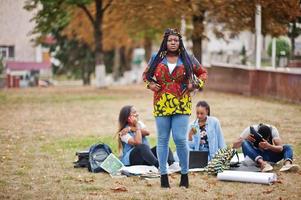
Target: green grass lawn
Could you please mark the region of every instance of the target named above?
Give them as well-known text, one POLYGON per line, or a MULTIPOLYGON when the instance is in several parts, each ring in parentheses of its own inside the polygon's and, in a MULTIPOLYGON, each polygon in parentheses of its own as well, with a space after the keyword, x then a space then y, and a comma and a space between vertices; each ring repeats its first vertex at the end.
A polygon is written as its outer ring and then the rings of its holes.
MULTIPOLYGON (((115 179, 104 173, 94 174, 89 172, 85 169, 75 169, 72 162, 76 160, 75 152, 89 148, 93 143, 102 142, 110 145, 114 153, 118 156, 116 133, 118 125, 117 121, 120 108, 125 105, 134 105, 139 113, 140 118, 151 132, 150 141, 152 146, 156 144, 156 132, 154 120, 152 113, 152 94, 141 85, 133 85, 122 87, 115 86, 100 90, 92 87, 60 87, 0 90, 0 199, 298 199, 301 195, 301 173, 282 173, 278 171, 281 166, 276 166, 274 171, 277 175, 279 181, 271 186, 255 184, 217 181, 216 177, 201 173, 193 173, 189 174, 190 182, 190 189, 178 188, 180 175, 176 174, 170 175, 171 189, 166 190, 159 188, 159 179, 144 180, 138 177, 115 179), (127 190, 121 193, 113 189, 123 186, 127 190)), ((301 106, 279 101, 206 91, 192 96, 194 106, 198 100, 207 100, 211 106, 212 115, 218 117, 221 123, 226 143, 231 144, 239 135, 244 128, 252 124, 263 122, 275 125, 278 129, 284 142, 293 145, 295 154, 295 162, 301 165, 301 106)), ((176 150, 171 138, 170 147, 176 150)), ((194 110, 190 120, 191 122, 195 117, 194 110)))

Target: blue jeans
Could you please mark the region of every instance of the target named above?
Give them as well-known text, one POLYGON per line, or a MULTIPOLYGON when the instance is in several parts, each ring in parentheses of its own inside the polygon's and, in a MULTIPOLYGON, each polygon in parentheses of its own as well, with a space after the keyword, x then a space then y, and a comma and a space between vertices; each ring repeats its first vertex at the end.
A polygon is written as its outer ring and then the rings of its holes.
POLYGON ((255 147, 254 147, 252 143, 246 140, 244 140, 242 144, 242 150, 244 154, 244 156, 247 156, 251 158, 252 160, 257 162, 258 159, 261 158, 265 161, 271 162, 275 163, 283 159, 292 161, 293 157, 293 151, 291 146, 289 145, 283 145, 283 149, 282 152, 275 152, 268 150, 261 150, 255 147))
POLYGON ((157 130, 158 134, 157 135, 157 152, 159 163, 159 167, 161 175, 167 174, 167 169, 166 165, 168 156, 169 143, 170 133, 172 132, 173 139, 175 143, 176 147, 177 154, 179 158, 181 169, 181 174, 187 174, 189 169, 188 164, 189 157, 188 148, 187 135, 189 120, 189 115, 170 115, 172 116, 157 117, 155 118, 156 122, 157 130))

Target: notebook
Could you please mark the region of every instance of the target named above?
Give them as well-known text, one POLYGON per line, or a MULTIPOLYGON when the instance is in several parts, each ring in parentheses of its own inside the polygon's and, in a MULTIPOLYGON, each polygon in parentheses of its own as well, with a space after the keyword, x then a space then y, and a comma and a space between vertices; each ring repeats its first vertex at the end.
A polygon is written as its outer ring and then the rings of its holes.
POLYGON ((208 152, 200 151, 190 151, 189 156, 189 169, 198 168, 203 168, 207 166, 208 164, 208 152))
POLYGON ((101 163, 100 167, 104 169, 106 171, 111 174, 113 174, 113 175, 118 173, 120 169, 124 167, 123 163, 113 154, 112 153, 101 163))

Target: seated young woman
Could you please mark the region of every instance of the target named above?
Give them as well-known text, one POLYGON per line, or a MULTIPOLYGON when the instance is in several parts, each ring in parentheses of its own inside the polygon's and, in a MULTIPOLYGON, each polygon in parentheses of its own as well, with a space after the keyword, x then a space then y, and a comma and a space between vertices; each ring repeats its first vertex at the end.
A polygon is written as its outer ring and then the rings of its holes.
MULTIPOLYGON (((134 106, 128 105, 123 107, 120 111, 119 117, 118 142, 119 146, 119 150, 121 153, 121 160, 125 166, 138 165, 147 165, 152 166, 159 167, 159 163, 157 158, 156 147, 150 148, 149 142, 147 138, 150 134, 150 133, 146 128, 145 124, 141 121, 139 121, 139 115, 137 111, 134 106)), ((171 150, 169 150, 168 160, 168 164, 171 165, 174 163, 174 159, 171 150)))
POLYGON ((226 147, 223 134, 219 120, 216 117, 210 116, 210 108, 209 104, 205 101, 199 101, 196 106, 196 115, 197 119, 190 124, 188 137, 189 147, 191 151, 208 151, 208 160, 211 160, 219 149, 226 147))

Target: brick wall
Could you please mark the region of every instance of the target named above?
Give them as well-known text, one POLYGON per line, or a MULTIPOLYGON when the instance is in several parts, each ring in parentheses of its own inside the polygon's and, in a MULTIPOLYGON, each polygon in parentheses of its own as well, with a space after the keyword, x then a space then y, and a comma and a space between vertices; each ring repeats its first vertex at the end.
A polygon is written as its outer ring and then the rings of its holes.
POLYGON ((261 69, 259 70, 234 66, 213 66, 207 68, 208 72, 208 77, 207 88, 218 91, 229 92, 233 93, 246 95, 251 96, 258 96, 285 100, 298 103, 301 103, 301 73, 280 71, 276 70, 265 70, 261 69))

